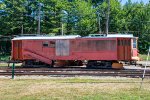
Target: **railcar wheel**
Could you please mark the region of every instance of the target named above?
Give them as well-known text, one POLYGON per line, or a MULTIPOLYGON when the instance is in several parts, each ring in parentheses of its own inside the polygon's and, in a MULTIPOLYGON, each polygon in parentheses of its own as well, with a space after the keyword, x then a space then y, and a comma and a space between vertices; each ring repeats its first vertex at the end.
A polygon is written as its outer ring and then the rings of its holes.
POLYGON ((52 64, 48 66, 50 66, 50 68, 53 68, 55 63, 54 59, 53 61, 52 59, 52 64))
POLYGON ((34 61, 32 60, 26 60, 22 63, 22 67, 26 68, 27 67, 33 67, 34 63, 34 61))
POLYGON ((136 65, 135 66, 137 65, 137 61, 130 61, 131 66, 132 65, 136 65))
POLYGON ((88 61, 87 66, 87 68, 102 68, 111 69, 112 67, 112 62, 110 61, 98 61, 94 60, 96 61, 92 60, 90 61, 88 61))
POLYGON ((75 60, 75 66, 83 66, 83 62, 81 60, 77 60, 76 62, 75 60))
POLYGON ((53 67, 54 66, 54 62, 53 60, 51 65, 38 61, 32 60, 25 60, 22 65, 22 67, 27 68, 33 68, 46 67, 53 67))

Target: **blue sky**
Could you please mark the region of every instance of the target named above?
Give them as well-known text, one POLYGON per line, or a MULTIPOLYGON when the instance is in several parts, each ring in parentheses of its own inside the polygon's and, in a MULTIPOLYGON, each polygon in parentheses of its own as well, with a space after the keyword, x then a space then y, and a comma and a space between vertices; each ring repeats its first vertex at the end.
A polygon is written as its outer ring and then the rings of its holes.
MULTIPOLYGON (((149 0, 130 0, 133 2, 139 2, 143 1, 145 4, 149 2, 149 0)), ((122 0, 122 4, 124 4, 129 0, 122 0)))

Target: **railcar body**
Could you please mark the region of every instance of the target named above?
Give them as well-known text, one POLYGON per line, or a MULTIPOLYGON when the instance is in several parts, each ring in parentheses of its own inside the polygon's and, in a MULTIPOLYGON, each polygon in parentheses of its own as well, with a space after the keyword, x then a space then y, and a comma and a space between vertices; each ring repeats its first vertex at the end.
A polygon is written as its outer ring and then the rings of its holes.
POLYGON ((87 67, 96 66, 104 67, 108 68, 122 68, 122 63, 121 65, 117 62, 120 61, 132 61, 133 54, 134 52, 135 55, 133 56, 137 56, 135 53, 136 51, 135 49, 133 53, 133 51, 133 47, 132 44, 134 37, 127 35, 110 35, 106 36, 102 37, 90 37, 70 36, 57 36, 53 37, 41 36, 37 36, 31 37, 33 36, 25 37, 17 37, 13 39, 12 40, 12 60, 17 60, 22 61, 27 63, 27 61, 39 62, 39 61, 49 65, 53 66, 55 61, 60 61, 63 66, 64 62, 76 62, 81 64, 82 61, 88 61, 87 66, 87 67))

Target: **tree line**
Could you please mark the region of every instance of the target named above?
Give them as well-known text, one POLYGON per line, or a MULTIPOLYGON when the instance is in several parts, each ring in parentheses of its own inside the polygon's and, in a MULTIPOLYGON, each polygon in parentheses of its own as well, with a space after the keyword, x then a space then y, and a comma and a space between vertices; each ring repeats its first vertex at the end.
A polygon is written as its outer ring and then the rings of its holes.
POLYGON ((63 29, 63 33, 66 35, 72 34, 76 35, 77 34, 83 36, 87 36, 88 34, 99 33, 105 33, 106 31, 106 27, 107 13, 109 13, 110 17, 109 18, 109 32, 112 33, 131 33, 139 37, 139 46, 140 52, 145 52, 148 47, 150 44, 150 2, 146 4, 142 2, 138 3, 138 2, 133 3, 129 0, 125 4, 121 4, 120 0, 110 0, 110 11, 108 12, 108 0, 0 0, 0 35, 15 35, 23 33, 26 34, 37 34, 39 16, 40 14, 40 22, 41 34, 60 35, 62 34, 62 27, 63 29))

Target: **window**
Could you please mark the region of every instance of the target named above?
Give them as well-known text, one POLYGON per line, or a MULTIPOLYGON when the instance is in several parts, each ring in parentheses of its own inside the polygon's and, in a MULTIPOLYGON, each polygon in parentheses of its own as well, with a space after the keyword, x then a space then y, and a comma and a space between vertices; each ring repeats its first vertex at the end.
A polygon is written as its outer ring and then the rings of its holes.
POLYGON ((43 47, 55 48, 55 41, 46 41, 44 42, 43 43, 43 47))
POLYGON ((49 46, 48 42, 43 42, 43 47, 48 47, 49 46))
POLYGON ((55 42, 54 41, 50 41, 50 43, 49 47, 51 48, 55 48, 55 42))
POLYGON ((137 48, 136 38, 134 38, 133 41, 133 48, 137 48))

